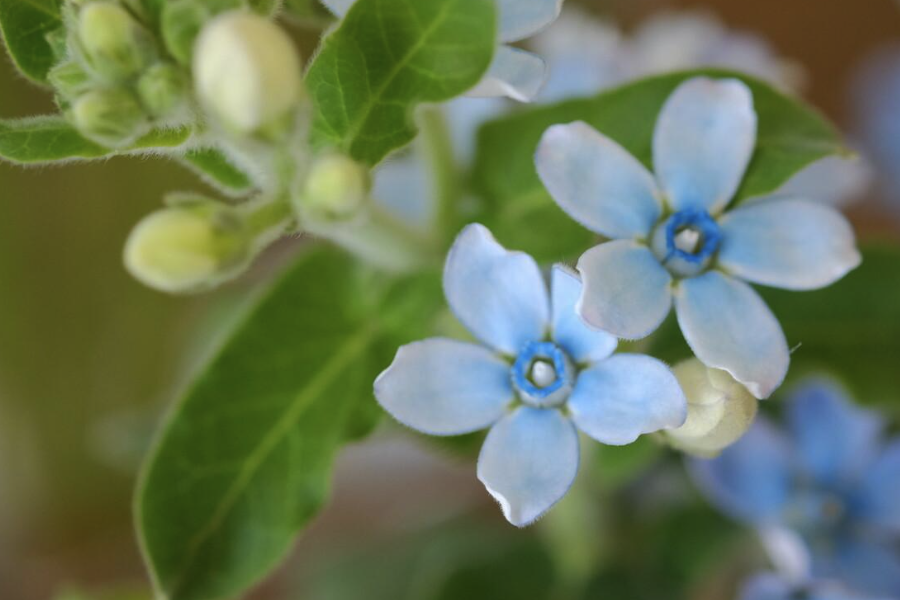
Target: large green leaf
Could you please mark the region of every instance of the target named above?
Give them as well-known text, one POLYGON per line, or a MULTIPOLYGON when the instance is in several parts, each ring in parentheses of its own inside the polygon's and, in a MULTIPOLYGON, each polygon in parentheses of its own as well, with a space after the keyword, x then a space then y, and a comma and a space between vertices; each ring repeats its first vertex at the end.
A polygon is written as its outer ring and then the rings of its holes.
POLYGON ((326 501, 333 458, 341 444, 370 430, 379 411, 372 395, 373 378, 389 363, 397 344, 419 335, 438 306, 439 279, 429 277, 389 285, 383 277, 357 276, 351 258, 331 250, 312 250, 299 261, 250 314, 169 417, 142 476, 136 510, 143 550, 158 588, 170 600, 233 598, 262 577, 281 560, 296 534, 326 501))
POLYGON ((180 146, 190 139, 192 132, 190 128, 164 129, 153 130, 127 149, 111 150, 84 138, 63 117, 54 115, 12 120, 0 120, 0 158, 21 164, 36 164, 75 160, 83 160, 103 158, 115 155, 146 151, 158 148, 172 148, 180 146))
POLYGON ((46 38, 47 34, 61 26, 62 22, 60 7, 61 2, 57 0, 1 0, 0 5, 0 29, 12 60, 22 73, 36 82, 45 83, 47 75, 55 60, 53 51, 46 38))
POLYGON ((495 48, 496 9, 492 0, 359 0, 351 8, 339 27, 326 38, 307 75, 306 84, 316 108, 312 134, 314 143, 320 146, 337 146, 362 163, 375 164, 392 150, 408 143, 416 134, 411 113, 416 105, 425 102, 440 102, 459 95, 476 84, 489 66, 495 48))
POLYGON ((680 83, 693 76, 736 77, 746 82, 752 91, 759 120, 756 152, 737 196, 737 200, 774 191, 799 170, 820 158, 845 151, 837 131, 816 111, 752 78, 728 71, 708 70, 671 74, 645 79, 592 97, 528 110, 487 124, 479 133, 475 178, 476 186, 489 202, 489 209, 484 219, 501 241, 512 247, 524 249, 545 260, 563 260, 575 257, 590 245, 592 235, 568 216, 553 203, 537 176, 534 165, 534 152, 544 131, 553 124, 583 120, 618 142, 652 170, 652 136, 658 114, 665 100, 680 83))

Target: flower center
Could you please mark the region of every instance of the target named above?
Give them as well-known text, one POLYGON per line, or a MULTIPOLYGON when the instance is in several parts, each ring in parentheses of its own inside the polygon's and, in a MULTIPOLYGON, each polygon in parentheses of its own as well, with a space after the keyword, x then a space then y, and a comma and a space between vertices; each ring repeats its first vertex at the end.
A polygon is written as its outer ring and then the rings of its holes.
POLYGON ((574 373, 572 363, 561 349, 551 342, 531 342, 521 351, 513 365, 511 374, 514 386, 523 402, 530 405, 540 407, 558 406, 566 400, 570 392, 574 373))
POLYGON ((653 233, 652 244, 653 251, 670 272, 678 276, 686 277, 697 275, 708 267, 721 242, 721 231, 717 223, 705 210, 687 209, 675 213, 659 225, 653 233))

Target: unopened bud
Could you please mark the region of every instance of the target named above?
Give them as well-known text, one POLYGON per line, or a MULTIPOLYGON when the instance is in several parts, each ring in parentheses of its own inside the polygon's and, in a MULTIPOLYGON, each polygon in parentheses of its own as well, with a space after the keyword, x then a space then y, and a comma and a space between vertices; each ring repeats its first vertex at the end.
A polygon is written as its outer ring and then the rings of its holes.
POLYGON ((173 293, 195 292, 210 288, 240 272, 249 260, 248 234, 242 216, 232 208, 210 202, 175 206, 158 211, 143 219, 131 233, 125 247, 124 258, 126 267, 133 276, 145 284, 158 290, 173 293))
POLYGON ((117 3, 100 1, 87 3, 78 13, 78 39, 89 66, 98 76, 111 81, 121 81, 137 75, 156 58, 156 49, 154 40, 150 32, 134 19, 128 11, 117 3))
POLYGON ((708 367, 694 357, 677 365, 672 369, 688 400, 688 418, 680 428, 664 432, 672 445, 691 454, 707 457, 715 456, 722 450, 739 439, 751 425, 757 412, 758 402, 745 388, 725 371, 708 367))
POLYGON ((241 133, 252 133, 284 116, 295 106, 301 92, 301 68, 299 56, 291 40, 283 30, 267 19, 251 13, 235 11, 220 15, 206 25, 199 36, 194 50, 193 67, 197 95, 204 108, 227 127, 241 133))
POLYGON ((48 80, 55 90, 60 96, 68 101, 81 95, 90 90, 92 86, 91 77, 77 61, 68 61, 59 64, 52 69, 48 74, 48 80))
POLYGON ((320 221, 345 221, 358 214, 368 197, 370 184, 367 169, 346 156, 338 154, 328 154, 319 158, 313 163, 299 195, 294 198, 295 208, 301 219, 320 221))
POLYGON ((146 116, 136 98, 130 93, 124 90, 112 89, 108 90, 94 90, 77 98, 70 111, 70 117, 77 130, 86 137, 106 147, 115 148, 129 145, 146 131, 147 123, 146 116))
POLYGON ((187 96, 187 74, 175 65, 160 63, 149 68, 140 78, 137 84, 137 92, 141 102, 149 114, 157 118, 170 116, 184 106, 187 96))

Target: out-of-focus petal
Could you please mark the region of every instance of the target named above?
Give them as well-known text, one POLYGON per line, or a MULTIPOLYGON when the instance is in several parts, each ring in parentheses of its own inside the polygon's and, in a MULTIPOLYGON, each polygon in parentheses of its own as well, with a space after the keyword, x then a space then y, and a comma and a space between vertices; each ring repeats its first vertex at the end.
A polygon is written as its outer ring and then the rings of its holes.
POLYGON ((734 378, 742 383, 758 398, 767 398, 782 382, 786 375, 790 359, 786 339, 778 321, 757 293, 746 284, 713 270, 700 276, 682 280, 675 296, 675 306, 679 324, 686 340, 697 357, 708 366, 728 371, 734 378))
POLYGON ((573 423, 556 409, 541 409, 523 406, 501 420, 490 430, 480 453, 477 470, 479 479, 499 503, 507 520, 515 526, 522 527, 535 521, 565 495, 577 474, 579 459, 578 436, 573 423))
POLYGON ((356 0, 321 0, 324 5, 334 14, 339 17, 343 17, 349 10, 356 0))
POLYGON ((617 354, 582 371, 579 375, 568 403, 575 424, 588 435, 601 442, 612 445, 624 445, 635 441, 640 435, 682 425, 687 417, 687 406, 685 398, 676 378, 664 363, 648 356, 635 354, 617 354))
POLYGON ((744 83, 733 79, 720 80, 698 77, 686 81, 675 90, 665 103, 657 121, 653 142, 654 167, 661 187, 674 210, 702 209, 714 214, 725 207, 734 195, 745 172, 755 146, 757 117, 754 111, 752 93, 744 83))
POLYGON ((535 156, 536 169, 546 188, 560 207, 574 219, 589 229, 610 238, 647 238, 660 216, 661 208, 653 178, 642 164, 617 143, 582 121, 567 124, 550 126, 543 135, 535 156))
POLYGON ((617 338, 606 332, 588 327, 576 312, 576 305, 581 295, 582 285, 578 275, 562 265, 555 265, 552 271, 551 295, 552 313, 552 329, 554 341, 574 360, 579 363, 600 361, 611 355, 617 346, 617 338))
POLYGON ((882 544, 871 540, 853 539, 837 540, 837 545, 832 556, 822 559, 814 564, 814 575, 824 578, 838 579, 853 589, 873 596, 877 595, 892 598, 900 597, 900 552, 888 544, 882 544))
POLYGON ((521 252, 509 252, 495 240, 489 230, 482 225, 474 224, 464 228, 457 238, 448 254, 444 272, 444 290, 449 304, 460 321, 477 337, 488 345, 510 355, 515 355, 529 342, 544 339, 549 319, 549 304, 547 290, 538 265, 530 256, 521 252))
POLYGON ((532 53, 517 48, 501 45, 497 50, 488 71, 480 82, 473 88, 467 92, 467 96, 486 98, 505 96, 521 102, 530 102, 540 90, 546 78, 546 64, 542 58, 532 53))
POLYGON ((865 472, 862 484, 858 493, 858 505, 857 509, 860 517, 877 526, 891 531, 896 535, 900 534, 900 438, 896 438, 887 445, 882 452, 865 472))
POLYGON ((851 159, 832 155, 816 161, 797 173, 777 191, 781 196, 798 198, 834 207, 846 206, 859 199, 871 185, 874 174, 868 162, 860 158, 851 159))
POLYGON ((482 346, 443 338, 433 338, 401 346, 392 363, 374 382, 375 396, 382 407, 401 423, 419 431, 434 435, 456 435, 484 429, 498 420, 514 398, 510 375, 510 365, 482 346))
POLYGON ((500 37, 502 42, 512 42, 521 40, 534 34, 553 23, 560 14, 562 8, 563 0, 498 0, 500 37))
POLYGON ((719 221, 723 237, 719 255, 719 264, 735 276, 760 284, 795 290, 811 290, 829 285, 860 264, 861 260, 851 225, 841 214, 832 208, 804 201, 784 200, 752 204, 726 213, 719 221))
POLYGON ((671 287, 672 278, 649 248, 633 241, 621 240, 601 244, 585 252, 578 261, 577 268, 582 277, 583 289, 577 308, 580 315, 590 325, 608 332, 620 338, 629 339, 643 338, 653 332, 662 322, 670 311, 672 294, 671 287))

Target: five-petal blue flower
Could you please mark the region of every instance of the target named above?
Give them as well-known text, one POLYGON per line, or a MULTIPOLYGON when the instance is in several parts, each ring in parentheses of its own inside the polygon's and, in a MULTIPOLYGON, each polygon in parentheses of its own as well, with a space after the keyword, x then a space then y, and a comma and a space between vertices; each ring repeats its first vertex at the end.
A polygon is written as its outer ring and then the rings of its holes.
POLYGON ((506 251, 482 225, 469 225, 461 232, 447 257, 444 274, 445 295, 456 316, 483 345, 435 337, 400 347, 392 364, 375 381, 375 395, 381 405, 402 424, 433 435, 455 435, 490 428, 478 459, 477 476, 500 504, 507 519, 516 526, 528 525, 544 513, 566 493, 576 476, 579 460, 578 429, 604 444, 628 445, 642 434, 679 426, 686 420, 686 400, 673 374, 661 361, 640 354, 613 354, 618 341, 610 334, 588 328, 575 313, 575 305, 582 289, 578 276, 560 265, 553 269, 549 296, 539 267, 528 254, 506 251))
POLYGON ((768 397, 782 382, 789 364, 788 344, 777 320, 757 293, 743 281, 796 290, 810 290, 831 284, 861 262, 848 221, 834 209, 801 199, 774 196, 745 202, 727 211, 754 151, 757 121, 750 89, 739 80, 697 77, 684 82, 669 96, 658 118, 653 139, 654 176, 619 144, 582 122, 553 126, 545 132, 536 154, 537 171, 551 195, 564 211, 588 228, 612 240, 584 252, 577 265, 585 285, 577 309, 588 323, 622 338, 636 339, 649 335, 662 323, 674 304, 681 330, 696 356, 710 367, 726 370, 759 398, 768 397))

